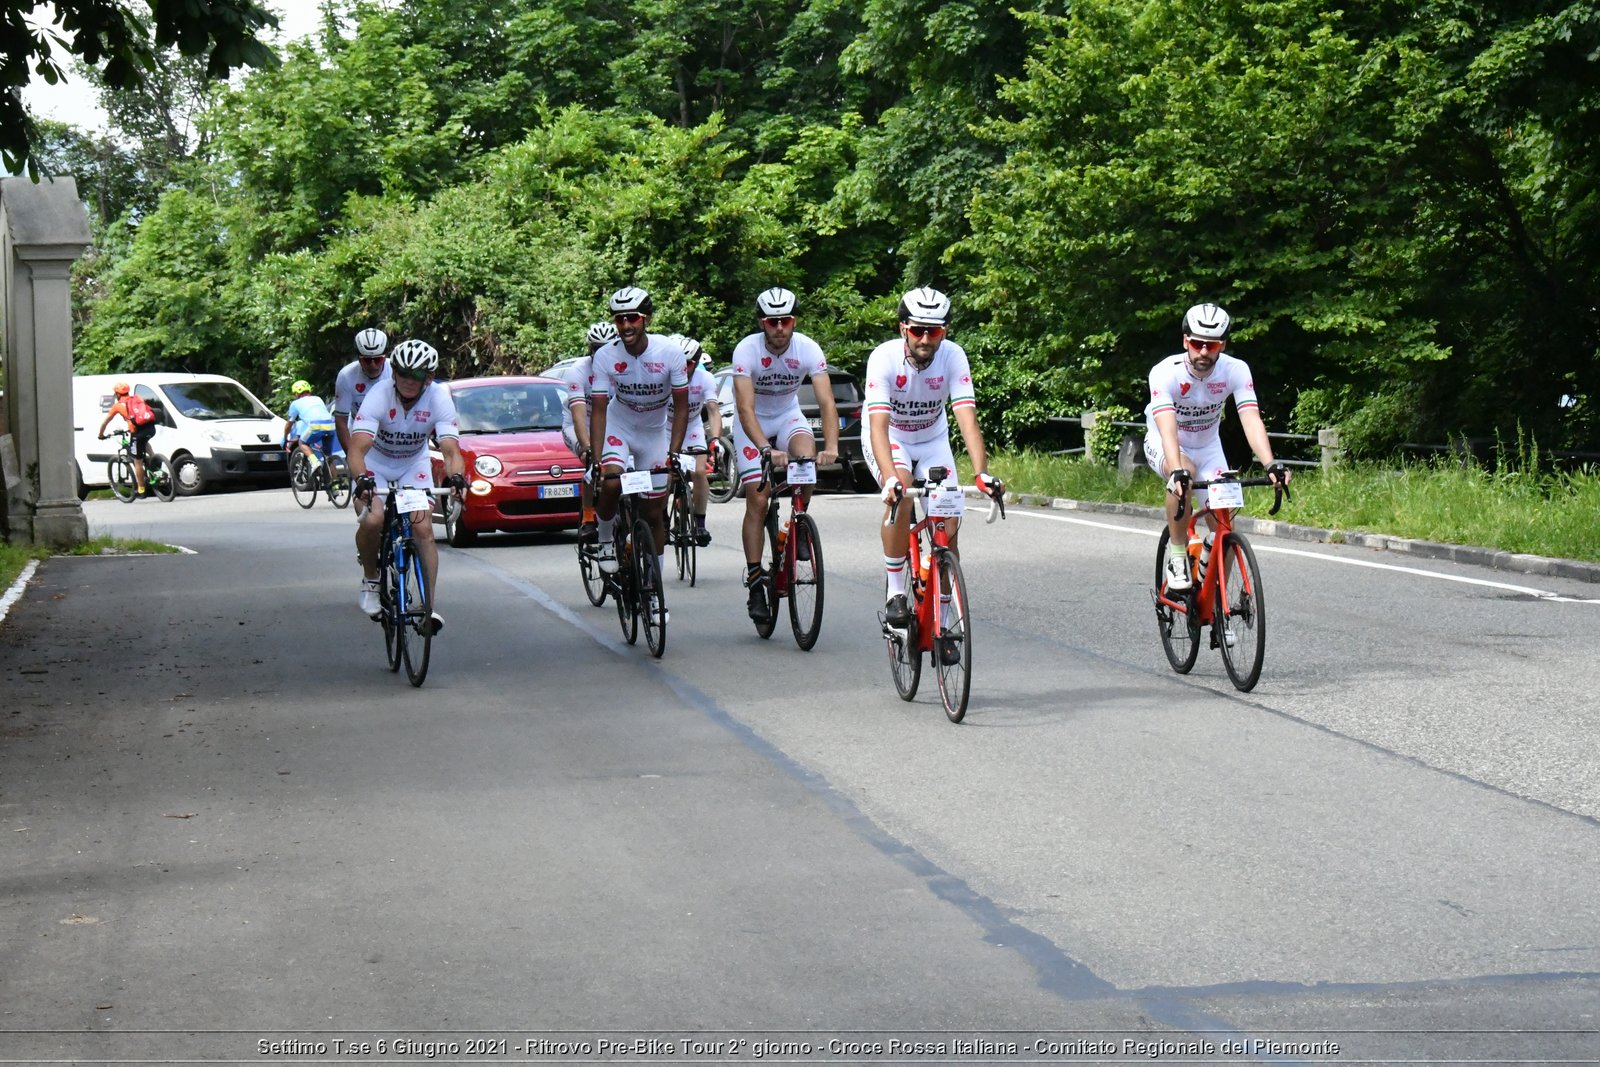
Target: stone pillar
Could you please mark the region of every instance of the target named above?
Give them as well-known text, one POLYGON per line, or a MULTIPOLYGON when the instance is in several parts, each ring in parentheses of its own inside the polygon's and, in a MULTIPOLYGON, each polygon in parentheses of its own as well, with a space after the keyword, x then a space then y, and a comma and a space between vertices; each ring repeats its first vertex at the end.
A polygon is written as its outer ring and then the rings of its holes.
POLYGON ((72 390, 71 267, 89 243, 88 217, 71 177, 39 181, 15 177, 0 179, 0 267, 3 271, 5 403, 20 479, 6 496, 9 536, 14 541, 67 546, 88 538, 86 518, 76 497, 72 390))

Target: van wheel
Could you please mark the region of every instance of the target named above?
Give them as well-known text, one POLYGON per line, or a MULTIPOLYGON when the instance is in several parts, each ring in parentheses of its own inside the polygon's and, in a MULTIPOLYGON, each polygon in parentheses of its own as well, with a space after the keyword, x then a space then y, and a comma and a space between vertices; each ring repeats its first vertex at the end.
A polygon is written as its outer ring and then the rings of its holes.
POLYGON ((173 457, 172 462, 177 494, 183 496, 193 496, 204 492, 208 484, 204 474, 199 465, 191 455, 181 453, 173 457))
POLYGON ((87 485, 83 481, 81 469, 74 462, 74 472, 75 494, 77 498, 80 502, 86 500, 89 492, 87 485))

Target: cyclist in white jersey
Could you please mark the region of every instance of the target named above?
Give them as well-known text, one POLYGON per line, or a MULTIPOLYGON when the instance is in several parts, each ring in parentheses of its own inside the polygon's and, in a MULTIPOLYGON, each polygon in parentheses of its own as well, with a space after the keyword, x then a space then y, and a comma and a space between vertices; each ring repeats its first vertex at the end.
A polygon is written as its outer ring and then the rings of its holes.
MULTIPOLYGON (((951 305, 944 293, 925 287, 906 292, 899 304, 900 337, 877 347, 869 357, 865 377, 865 408, 871 442, 865 456, 873 475, 879 479, 885 504, 895 501, 915 479, 925 479, 930 467, 943 466, 955 480, 956 467, 950 441, 946 402, 954 413, 981 492, 994 496, 1004 492, 1003 482, 987 473, 987 453, 976 415, 976 403, 969 362, 963 348, 946 338, 951 305)), ((894 525, 881 530, 886 578, 886 618, 890 626, 904 627, 910 619, 906 574, 911 507, 900 507, 894 525)), ((957 530, 950 535, 951 548, 957 548, 957 530)))
POLYGON ((710 371, 712 361, 697 339, 675 334, 670 338, 684 350, 689 378, 687 398, 689 416, 683 446, 684 451, 706 450, 705 454, 693 456, 691 507, 696 544, 701 547, 709 545, 713 537, 706 526, 706 519, 710 488, 709 477, 722 430, 720 404, 716 402, 716 382, 710 371), (707 443, 708 437, 714 443, 709 449, 707 443))
POLYGON ((1166 514, 1170 539, 1166 571, 1168 589, 1186 591, 1191 585, 1186 559, 1187 521, 1178 517, 1179 504, 1192 479, 1210 480, 1231 469, 1221 447, 1220 426, 1228 396, 1233 396, 1247 442, 1271 478, 1287 485, 1291 475, 1287 467, 1275 461, 1259 408, 1252 375, 1247 363, 1223 352, 1232 322, 1227 312, 1215 304, 1202 304, 1189 308, 1183 319, 1184 351, 1162 360, 1150 372, 1144 451, 1149 467, 1167 480, 1166 514))
MULTIPOLYGON (((592 386, 592 358, 597 349, 618 338, 616 327, 609 321, 593 323, 586 332, 587 354, 561 373, 568 390, 567 404, 563 412, 562 436, 567 446, 580 460, 587 470, 592 460, 589 433, 590 394, 592 386)), ((592 541, 597 533, 592 516, 594 489, 586 476, 580 487, 580 502, 583 521, 579 529, 580 540, 592 541)))
MULTIPOLYGON (((789 457, 814 459, 819 466, 837 461, 839 422, 824 352, 812 338, 795 330, 797 299, 793 292, 776 286, 759 294, 755 302, 759 332, 744 337, 735 348, 731 358, 736 410, 733 424, 734 468, 747 500, 741 535, 746 559, 747 612, 754 621, 765 622, 776 606, 767 603, 761 563, 766 513, 771 487, 760 485, 763 455, 769 455, 774 471, 785 471, 789 457), (817 400, 824 441, 819 453, 813 433, 801 410, 798 395, 800 385, 809 377, 817 400)), ((809 501, 810 487, 798 491, 809 501)))
POLYGON ((350 424, 360 410, 365 395, 380 382, 388 380, 390 373, 387 363, 388 339, 384 331, 370 326, 358 332, 354 340, 358 358, 344 366, 336 377, 333 410, 335 430, 341 449, 348 455, 351 449, 350 424))
MULTIPOLYGON (((631 462, 636 471, 665 467, 682 447, 688 423, 688 375, 683 350, 666 338, 646 332, 653 313, 653 302, 647 291, 630 285, 612 294, 609 304, 619 337, 594 353, 591 396, 590 433, 603 474, 621 475, 631 462)), ((614 574, 618 567, 612 535, 622 493, 619 478, 602 478, 596 500, 598 534, 597 561, 601 571, 614 574)), ((652 489, 640 500, 640 515, 650 523, 658 552, 660 572, 665 574, 665 500, 668 475, 664 472, 652 476, 652 489)))
MULTIPOLYGON (((412 339, 396 345, 391 358, 393 375, 368 391, 352 427, 349 466, 354 482, 354 495, 366 505, 361 513, 355 542, 363 572, 360 605, 364 613, 375 617, 380 609, 378 593, 378 553, 382 532, 384 507, 373 505, 376 490, 396 492, 398 509, 409 514, 413 539, 423 564, 427 584, 437 600, 437 552, 432 519, 432 468, 428 450, 430 434, 436 437, 448 474, 447 483, 458 496, 466 485, 455 407, 447 386, 432 380, 438 364, 438 352, 426 342, 412 339)), ((433 632, 443 627, 442 616, 433 614, 433 632)))

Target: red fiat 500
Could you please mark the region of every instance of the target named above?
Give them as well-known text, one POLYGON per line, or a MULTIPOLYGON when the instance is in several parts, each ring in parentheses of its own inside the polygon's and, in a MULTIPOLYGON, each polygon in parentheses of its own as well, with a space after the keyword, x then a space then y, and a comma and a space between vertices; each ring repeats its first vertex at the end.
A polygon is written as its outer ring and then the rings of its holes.
MULTIPOLYGON (((574 529, 581 521, 578 489, 583 473, 580 462, 564 443, 561 432, 566 393, 564 383, 542 377, 506 376, 456 380, 448 384, 457 411, 468 486, 460 512, 440 496, 435 519, 444 523, 449 543, 459 547, 471 544, 481 532, 574 529)), ((434 484, 442 486, 446 477, 441 455, 433 453, 434 484)))

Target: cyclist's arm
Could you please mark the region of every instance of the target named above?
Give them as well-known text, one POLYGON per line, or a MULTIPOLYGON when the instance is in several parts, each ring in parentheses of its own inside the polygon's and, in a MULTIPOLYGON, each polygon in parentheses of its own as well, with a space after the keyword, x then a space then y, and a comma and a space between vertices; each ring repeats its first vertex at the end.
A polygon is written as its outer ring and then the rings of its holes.
POLYGON ((890 413, 886 410, 870 412, 869 419, 870 446, 878 469, 883 477, 881 485, 887 485, 891 480, 900 479, 892 460, 892 450, 889 439, 890 413))
POLYGON ((961 432, 966 451, 971 461, 974 475, 987 472, 987 458, 985 444, 981 430, 978 424, 975 406, 965 405, 954 409, 954 415, 961 432))
POLYGON ((720 404, 715 396, 710 396, 702 407, 707 416, 707 437, 708 445, 721 437, 723 430, 720 404))
POLYGON ((117 416, 118 412, 113 408, 104 418, 97 433, 97 437, 104 437, 105 430, 112 419, 117 416))
POLYGON ((609 398, 608 394, 598 393, 591 396, 590 413, 590 427, 589 436, 594 462, 599 462, 606 433, 606 421, 609 398))
POLYGON ((1245 406, 1238 409, 1241 428, 1254 454, 1264 467, 1269 467, 1275 462, 1269 438, 1258 408, 1254 406, 1245 406))
POLYGON ((444 459, 446 475, 465 475, 465 464, 464 457, 459 447, 459 440, 454 437, 443 437, 438 440, 438 447, 444 459))
POLYGON ((824 438, 823 452, 827 456, 819 455, 818 462, 825 464, 837 459, 839 452, 839 421, 836 401, 832 390, 828 372, 818 371, 812 375, 813 389, 817 399, 824 438))
POLYGON ((349 426, 349 415, 335 411, 334 416, 335 431, 342 450, 349 456, 352 452, 352 437, 349 426))
POLYGON ((360 478, 368 473, 365 458, 375 439, 373 435, 362 433, 357 433, 350 436, 350 444, 346 450, 348 467, 352 478, 360 478))
POLYGON ((682 450, 683 441, 687 431, 688 413, 687 386, 672 389, 672 412, 671 431, 669 439, 669 452, 675 454, 682 450))
POLYGON ((575 437, 583 451, 590 448, 590 404, 581 392, 574 391, 569 394, 568 407, 571 415, 575 437))

